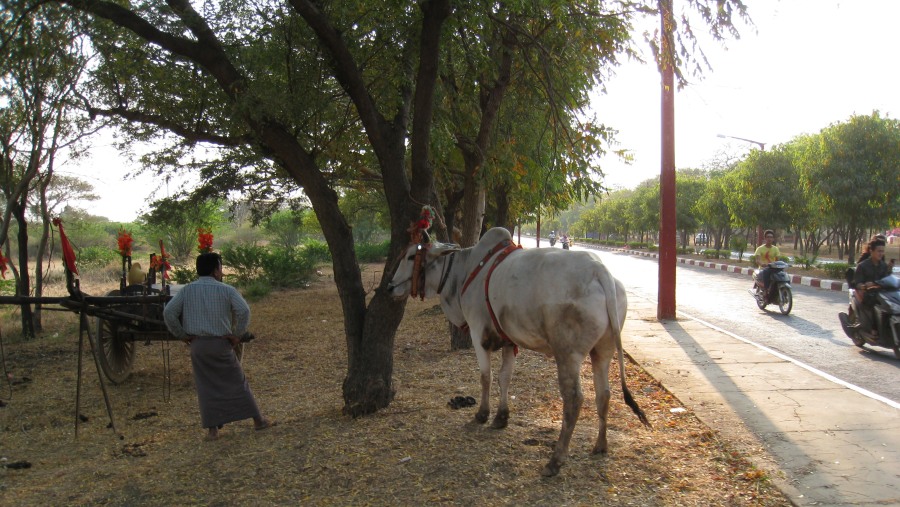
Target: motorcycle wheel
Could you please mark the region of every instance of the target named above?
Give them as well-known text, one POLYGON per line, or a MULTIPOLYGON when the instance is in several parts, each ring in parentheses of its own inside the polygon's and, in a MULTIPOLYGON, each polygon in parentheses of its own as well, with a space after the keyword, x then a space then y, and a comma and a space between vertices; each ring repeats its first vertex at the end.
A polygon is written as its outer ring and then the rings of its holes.
POLYGON ((789 314, 792 308, 792 292, 789 286, 783 285, 778 288, 779 294, 779 308, 782 314, 785 315, 789 314))
POLYGON ((756 301, 758 308, 762 310, 766 307, 765 295, 763 291, 757 286, 754 297, 756 301))
MULTIPOLYGON (((856 330, 851 338, 854 344, 855 345, 860 348, 865 348, 865 341, 860 335, 858 330, 856 330)), ((848 305, 848 320, 850 324, 858 324, 858 319, 853 309, 852 305, 848 305)))

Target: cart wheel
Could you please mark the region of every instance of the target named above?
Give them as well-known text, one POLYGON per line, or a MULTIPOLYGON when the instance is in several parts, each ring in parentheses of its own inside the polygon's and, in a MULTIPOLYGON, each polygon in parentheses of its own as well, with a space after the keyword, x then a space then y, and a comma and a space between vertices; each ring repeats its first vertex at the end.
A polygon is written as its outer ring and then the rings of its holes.
MULTIPOLYGON (((130 376, 134 361, 135 351, 135 345, 133 341, 127 340, 120 336, 118 322, 96 317, 97 340, 99 349, 99 360, 101 368, 108 379, 114 384, 121 384, 130 376)), ((119 296, 119 290, 110 291, 109 296, 119 296)))

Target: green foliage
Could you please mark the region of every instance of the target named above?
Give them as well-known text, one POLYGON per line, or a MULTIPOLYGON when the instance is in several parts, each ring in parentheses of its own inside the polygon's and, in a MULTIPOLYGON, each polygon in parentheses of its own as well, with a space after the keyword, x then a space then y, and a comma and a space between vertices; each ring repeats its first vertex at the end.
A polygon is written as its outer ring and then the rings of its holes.
POLYGON ((300 243, 303 231, 303 215, 310 212, 296 211, 288 209, 276 212, 263 222, 263 227, 272 238, 274 243, 281 247, 289 249, 297 247, 300 243))
POLYGON ((267 250, 262 260, 263 278, 274 287, 299 287, 309 280, 316 264, 315 260, 304 250, 276 247, 267 250))
POLYGON ((822 130, 819 135, 803 138, 796 151, 802 166, 800 178, 808 200, 817 207, 814 214, 843 229, 847 255, 852 258, 857 238, 863 237, 867 229, 883 229, 900 215, 900 200, 897 195, 897 185, 900 180, 900 121, 881 117, 877 111, 868 116, 852 116, 847 122, 834 124, 822 130))
POLYGON ((738 252, 738 260, 742 260, 748 245, 747 241, 745 237, 740 235, 735 235, 730 238, 729 246, 732 251, 738 252))
POLYGON ((223 265, 232 269, 237 279, 239 284, 245 284, 252 280, 260 278, 263 272, 263 261, 267 254, 267 248, 255 244, 231 244, 224 246, 221 252, 223 261, 223 265))
POLYGON ((309 280, 316 266, 320 262, 317 250, 310 251, 304 248, 263 247, 255 244, 237 244, 227 246, 222 250, 223 264, 229 267, 231 271, 230 276, 234 277, 238 285, 245 287, 252 283, 263 281, 271 287, 299 287, 309 280))
POLYGON ((197 279, 196 269, 195 267, 177 266, 173 266, 172 270, 168 272, 171 279, 174 283, 181 284, 187 284, 197 279))
POLYGON ((353 228, 354 240, 359 243, 371 242, 376 234, 382 231, 388 231, 390 227, 389 213, 383 192, 377 189, 351 189, 340 198, 340 207, 353 228))
POLYGON ((305 257, 309 258, 313 263, 319 263, 331 261, 331 255, 327 244, 321 241, 311 239, 306 241, 303 247, 305 257))
POLYGON ((255 302, 262 299, 272 291, 272 285, 267 281, 263 279, 258 279, 245 284, 241 287, 243 296, 250 302, 255 302))
POLYGON ((16 284, 14 279, 0 279, 0 295, 15 295, 16 289, 16 284))
POLYGON ((730 256, 730 252, 722 250, 714 249, 705 249, 700 252, 705 258, 710 259, 728 258, 730 256))
POLYGON ((97 246, 92 246, 78 249, 76 256, 76 263, 79 268, 93 269, 102 268, 117 262, 121 262, 121 257, 118 252, 107 247, 97 246))
POLYGON ((216 227, 223 223, 224 215, 222 203, 215 201, 203 201, 181 200, 173 198, 166 198, 151 203, 151 210, 140 217, 140 221, 146 226, 147 232, 157 238, 151 245, 158 245, 158 238, 163 240, 167 253, 178 259, 185 259, 192 258, 197 248, 197 237, 199 228, 212 228, 214 233, 216 227))
POLYGON ((816 265, 817 255, 807 256, 795 255, 789 262, 794 265, 800 266, 804 269, 810 269, 816 265))
POLYGON ((852 266, 848 263, 838 262, 832 263, 822 263, 818 266, 827 273, 827 275, 832 279, 836 279, 843 280, 847 269, 852 266))
POLYGON ((359 263, 367 263, 383 261, 387 256, 389 251, 390 241, 388 240, 376 244, 370 243, 358 243, 355 247, 357 259, 359 263))

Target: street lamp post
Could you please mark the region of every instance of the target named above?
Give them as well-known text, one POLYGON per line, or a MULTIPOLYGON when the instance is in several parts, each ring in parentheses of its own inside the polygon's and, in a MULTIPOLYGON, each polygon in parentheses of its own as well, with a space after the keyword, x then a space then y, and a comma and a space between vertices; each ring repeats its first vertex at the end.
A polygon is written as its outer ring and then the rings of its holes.
MULTIPOLYGON (((716 137, 723 138, 729 138, 738 140, 758 145, 761 151, 765 151, 765 143, 749 139, 734 136, 726 135, 719 133, 716 137)), ((763 240, 763 231, 762 227, 758 223, 757 228, 757 241, 756 246, 762 244, 763 240)))
POLYGON ((717 134, 717 137, 722 138, 729 138, 739 140, 750 143, 759 145, 761 151, 765 151, 765 143, 744 138, 733 136, 721 134, 717 134))

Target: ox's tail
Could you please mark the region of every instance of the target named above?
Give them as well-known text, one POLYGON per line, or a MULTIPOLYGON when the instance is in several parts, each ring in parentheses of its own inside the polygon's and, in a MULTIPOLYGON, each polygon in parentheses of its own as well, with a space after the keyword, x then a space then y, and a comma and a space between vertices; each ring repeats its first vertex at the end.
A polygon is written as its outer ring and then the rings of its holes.
POLYGON ((613 333, 618 353, 619 368, 621 385, 625 402, 639 418, 646 427, 653 428, 644 412, 639 406, 628 388, 626 382, 626 377, 624 363, 624 349, 622 344, 621 335, 622 329, 620 323, 618 314, 617 293, 617 284, 615 279, 606 267, 603 265, 603 273, 599 273, 599 280, 604 289, 606 297, 607 311, 610 322, 610 327, 613 333))

